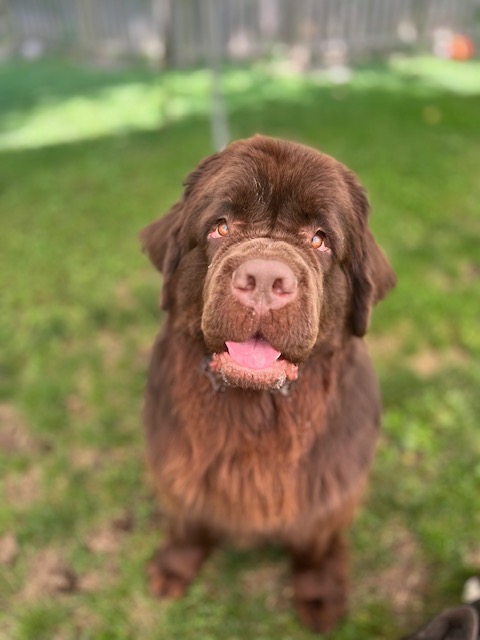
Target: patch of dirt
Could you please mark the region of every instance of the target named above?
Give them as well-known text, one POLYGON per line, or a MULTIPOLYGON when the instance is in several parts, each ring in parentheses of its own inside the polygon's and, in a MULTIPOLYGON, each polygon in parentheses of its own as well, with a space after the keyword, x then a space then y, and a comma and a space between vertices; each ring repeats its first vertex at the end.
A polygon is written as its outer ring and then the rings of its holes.
POLYGON ((11 640, 14 636, 14 623, 12 619, 7 619, 0 620, 0 640, 11 640))
POLYGON ((147 370, 151 358, 152 348, 152 341, 151 337, 138 344, 133 360, 133 364, 136 370, 144 372, 147 370))
POLYGON ((459 271, 459 275, 462 281, 469 284, 477 281, 480 277, 480 263, 476 262, 466 261, 460 265, 459 271))
POLYGON ((16 408, 8 404, 0 404, 0 451, 6 453, 32 453, 43 449, 34 439, 29 432, 27 425, 23 418, 16 408))
MULTIPOLYGON (((95 634, 95 627, 100 625, 101 621, 98 615, 92 612, 91 608, 83 606, 76 606, 74 611, 72 611, 68 621, 61 626, 61 628, 48 640, 68 640, 77 639, 85 637, 97 637, 95 634)), ((0 634, 0 640, 2 639, 0 634)))
POLYGON ((42 492, 42 475, 40 467, 35 466, 22 473, 17 472, 6 475, 4 481, 4 494, 7 503, 19 507, 26 507, 39 500, 42 492))
POLYGON ((93 380, 91 371, 86 365, 81 365, 76 372, 75 379, 72 391, 66 398, 66 405, 69 412, 74 418, 79 418, 83 420, 90 420, 93 415, 93 411, 88 399, 91 397, 93 390, 93 380))
MULTIPOLYGON (((107 453, 100 448, 78 446, 72 447, 69 453, 69 460, 74 468, 80 470, 98 470, 108 465, 121 465, 131 458, 132 454, 132 448, 123 446, 121 447, 110 447, 107 453)), ((139 448, 138 452, 141 456, 141 451, 139 448)))
POLYGON ((77 581, 78 590, 87 593, 97 593, 107 590, 117 581, 119 572, 118 560, 117 556, 106 556, 101 562, 97 562, 96 568, 87 571, 78 576, 78 583, 77 581))
POLYGON ((8 566, 13 566, 19 554, 19 547, 17 539, 13 532, 8 532, 0 537, 0 564, 8 566))
POLYGON ((83 400, 80 394, 76 393, 72 393, 66 397, 66 406, 68 411, 71 415, 76 417, 85 419, 89 418, 91 414, 91 410, 87 403, 83 400))
MULTIPOLYGON (((101 619, 99 615, 92 611, 92 607, 77 606, 73 613, 74 627, 80 631, 87 630, 86 634, 79 633, 77 637, 95 637, 95 634, 91 635, 91 633, 95 626, 101 622, 101 619)), ((72 637, 69 632, 68 638, 72 637)))
POLYGON ((403 320, 390 332, 386 334, 378 335, 367 334, 366 339, 367 345, 370 353, 374 359, 390 360, 398 356, 403 350, 405 341, 405 337, 411 330, 410 324, 407 320, 403 320))
POLYGON ((80 591, 88 592, 90 593, 97 592, 102 589, 105 585, 105 577, 103 573, 99 571, 89 571, 80 576, 78 580, 78 587, 80 591))
POLYGON ((144 635, 151 637, 153 631, 158 623, 159 613, 162 609, 168 607, 168 601, 161 601, 148 595, 145 596, 139 593, 132 593, 131 604, 129 608, 129 618, 134 636, 140 638, 144 635))
POLYGON ((106 369, 109 370, 115 369, 118 365, 124 353, 125 341, 125 337, 113 332, 104 330, 98 333, 97 341, 103 355, 103 361, 106 369))
POLYGON ((22 594, 24 600, 31 601, 46 597, 56 597, 76 592, 78 588, 78 579, 74 572, 66 563, 61 553, 55 549, 49 548, 41 551, 36 555, 30 565, 22 594))
POLYGON ((277 588, 278 585, 284 577, 284 567, 279 563, 275 563, 257 568, 244 570, 241 576, 241 583, 243 588, 251 594, 256 595, 270 591, 273 588, 277 588))
POLYGON ((135 309, 137 305, 135 298, 132 292, 132 288, 131 283, 125 280, 121 280, 116 286, 114 290, 114 298, 119 304, 122 308, 129 310, 135 309))
POLYGON ((84 447, 73 447, 69 453, 69 460, 75 470, 87 470, 98 469, 101 465, 101 461, 105 457, 99 449, 84 447))
POLYGON ((123 539, 126 533, 132 531, 134 524, 132 513, 126 512, 126 513, 116 517, 104 527, 97 529, 88 536, 86 540, 86 545, 88 549, 94 553, 105 554, 112 554, 117 552, 123 543, 123 539))
POLYGON ((435 375, 447 367, 458 366, 464 366, 469 363, 470 358, 466 352, 457 347, 453 347, 444 351, 439 351, 431 349, 427 349, 422 351, 410 358, 409 364, 413 371, 422 377, 427 378, 435 375))
POLYGON ((428 578, 428 570, 417 541, 409 529, 398 521, 388 526, 391 530, 391 540, 389 544, 389 555, 391 559, 391 564, 372 575, 364 577, 357 585, 354 599, 361 601, 366 597, 390 602, 391 611, 400 618, 406 618, 422 611, 428 578))
POLYGON ((266 595, 265 605, 268 610, 276 612, 285 611, 290 608, 293 591, 290 580, 290 576, 285 563, 277 562, 277 563, 243 571, 240 579, 243 588, 250 594, 254 596, 266 595))
POLYGON ((465 564, 476 569, 480 572, 480 546, 472 549, 466 554, 465 560, 465 564))
POLYGON ((95 553, 105 554, 117 552, 121 545, 121 535, 108 526, 107 528, 97 530, 89 535, 86 541, 86 545, 89 550, 95 553))

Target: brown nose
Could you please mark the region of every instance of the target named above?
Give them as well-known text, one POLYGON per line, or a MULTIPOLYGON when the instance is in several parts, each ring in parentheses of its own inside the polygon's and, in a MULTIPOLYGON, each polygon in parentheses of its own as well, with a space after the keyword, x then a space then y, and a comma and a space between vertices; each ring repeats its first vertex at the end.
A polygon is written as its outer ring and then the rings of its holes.
POLYGON ((232 291, 236 298, 245 306, 251 307, 260 312, 279 309, 295 299, 297 292, 297 280, 293 272, 288 265, 280 261, 261 259, 249 259, 240 265, 234 272, 232 276, 232 291))

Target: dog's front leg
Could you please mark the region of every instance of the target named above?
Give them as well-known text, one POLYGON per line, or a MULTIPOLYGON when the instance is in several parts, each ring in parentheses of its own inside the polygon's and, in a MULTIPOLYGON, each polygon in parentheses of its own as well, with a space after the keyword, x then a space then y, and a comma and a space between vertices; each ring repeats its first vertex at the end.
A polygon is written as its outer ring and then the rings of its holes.
POLYGON ((173 527, 167 540, 154 556, 148 566, 149 587, 152 594, 159 598, 179 598, 183 596, 204 562, 214 548, 216 542, 209 532, 199 527, 193 526, 183 526, 180 532, 178 527, 173 527))
POLYGON ((346 544, 340 533, 336 533, 328 540, 322 541, 318 539, 310 544, 306 544, 299 548, 292 549, 293 581, 294 599, 298 615, 302 623, 318 633, 324 633, 332 629, 347 610, 348 581, 348 556, 346 544))

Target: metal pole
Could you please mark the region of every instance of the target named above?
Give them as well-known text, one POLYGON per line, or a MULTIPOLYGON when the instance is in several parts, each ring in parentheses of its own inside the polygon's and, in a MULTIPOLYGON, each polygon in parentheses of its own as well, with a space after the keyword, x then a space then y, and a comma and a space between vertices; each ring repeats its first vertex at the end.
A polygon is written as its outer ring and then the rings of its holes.
POLYGON ((220 150, 226 146, 230 138, 227 112, 221 84, 221 69, 222 47, 221 36, 220 3, 216 0, 205 0, 206 11, 207 15, 206 25, 207 45, 208 57, 211 74, 211 132, 213 145, 216 150, 220 150))

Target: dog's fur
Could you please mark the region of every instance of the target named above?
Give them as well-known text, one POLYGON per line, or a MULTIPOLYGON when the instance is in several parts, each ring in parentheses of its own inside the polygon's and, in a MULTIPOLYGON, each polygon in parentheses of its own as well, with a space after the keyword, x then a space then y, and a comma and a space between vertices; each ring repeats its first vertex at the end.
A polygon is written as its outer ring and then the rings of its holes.
POLYGON ((380 398, 377 382, 363 340, 372 306, 394 285, 394 273, 367 227, 368 201, 353 173, 333 158, 300 144, 257 136, 236 142, 202 161, 186 180, 183 196, 165 216, 153 222, 140 234, 144 250, 163 275, 162 307, 169 312, 152 353, 144 410, 148 460, 168 523, 168 539, 150 565, 150 585, 156 595, 175 597, 182 595, 212 548, 225 539, 242 545, 276 541, 291 553, 295 602, 301 621, 320 632, 331 628, 346 609, 348 563, 344 535, 363 493, 374 452, 380 417, 380 398), (260 310, 240 302, 232 287, 232 277, 250 259, 287 266, 297 285, 295 299, 278 309, 260 310), (226 341, 242 343, 259 335, 283 356, 272 369, 252 371, 235 364, 226 352, 226 341), (221 237, 214 230, 220 219, 228 223, 228 235, 221 237), (324 240, 323 252, 310 242, 318 230, 324 240))

